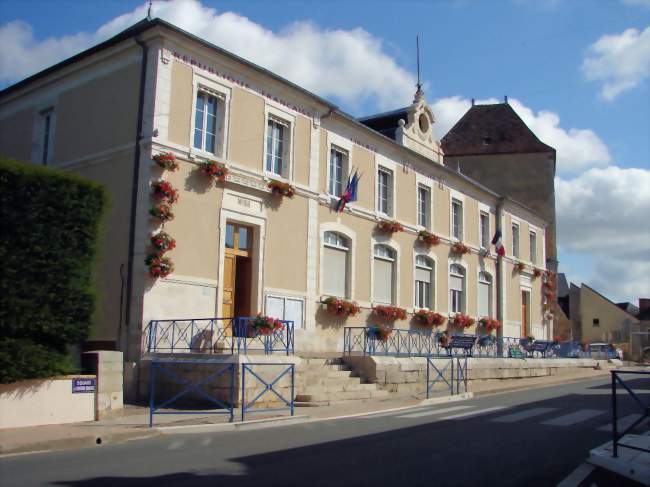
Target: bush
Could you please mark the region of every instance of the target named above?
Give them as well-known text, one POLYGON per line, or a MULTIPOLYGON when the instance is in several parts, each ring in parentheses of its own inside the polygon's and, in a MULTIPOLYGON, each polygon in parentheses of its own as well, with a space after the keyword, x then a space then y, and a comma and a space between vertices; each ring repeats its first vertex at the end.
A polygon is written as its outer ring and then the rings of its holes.
POLYGON ((106 206, 106 195, 100 185, 70 174, 0 158, 0 382, 5 383, 23 379, 43 377, 72 372, 71 363, 66 354, 68 345, 78 344, 87 339, 95 309, 95 298, 92 275, 97 253, 100 222, 106 206))

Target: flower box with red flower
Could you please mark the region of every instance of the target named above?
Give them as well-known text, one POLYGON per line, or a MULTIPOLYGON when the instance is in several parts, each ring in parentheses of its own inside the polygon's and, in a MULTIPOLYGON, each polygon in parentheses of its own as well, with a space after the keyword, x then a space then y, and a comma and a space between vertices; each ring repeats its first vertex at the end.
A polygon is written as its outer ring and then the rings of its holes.
POLYGON ((221 181, 224 181, 226 177, 229 172, 225 165, 219 163, 215 161, 207 161, 200 164, 199 168, 201 172, 208 176, 212 177, 221 181))
POLYGON ((439 326, 443 325, 446 319, 444 316, 439 313, 424 309, 419 309, 413 316, 416 322, 424 326, 439 326))
POLYGON ((467 254, 471 252, 471 249, 467 246, 460 242, 455 242, 451 247, 451 251, 455 254, 462 255, 467 254))
POLYGON ((164 222, 172 220, 174 216, 170 205, 165 203, 161 203, 152 207, 149 211, 150 215, 164 222))
POLYGON ((374 325, 367 328, 367 335, 369 339, 374 340, 379 340, 385 343, 389 339, 393 332, 393 329, 385 325, 381 326, 374 325))
POLYGON ((174 204, 178 201, 179 197, 178 191, 167 181, 156 181, 152 183, 152 193, 154 197, 159 198, 165 201, 170 204, 174 204))
POLYGON ((273 317, 265 316, 259 313, 254 319, 250 321, 250 325, 256 335, 270 335, 276 331, 284 329, 284 324, 279 320, 273 317))
POLYGON ((517 262, 515 265, 515 269, 520 273, 524 271, 525 269, 525 264, 522 262, 517 262))
POLYGON ((489 332, 493 330, 497 330, 501 328, 501 323, 496 319, 495 319, 488 317, 484 317, 478 320, 478 325, 485 329, 485 330, 489 332))
POLYGON ((534 268, 533 273, 534 277, 536 278, 541 276, 542 275, 542 271, 540 269, 536 268, 534 268))
POLYGON ((383 220, 377 223, 377 229, 382 232, 392 234, 392 233, 401 232, 405 229, 403 227, 398 221, 391 221, 383 220))
POLYGON ((174 271, 174 267, 173 263, 169 257, 160 256, 156 254, 151 254, 146 258, 145 263, 148 267, 150 275, 156 278, 162 278, 166 277, 174 271))
POLYGON ((283 197, 293 198, 295 194, 295 188, 291 184, 284 182, 276 180, 271 180, 267 185, 273 194, 283 197))
POLYGON ((376 305, 378 306, 373 306, 372 311, 376 316, 385 320, 390 320, 390 321, 406 319, 407 313, 405 309, 393 306, 376 305))
POLYGON ((166 252, 174 249, 176 245, 176 241, 170 235, 165 232, 161 230, 156 233, 150 237, 150 241, 152 246, 158 254, 162 254, 166 252))
POLYGON ((357 303, 340 299, 331 296, 322 300, 322 304, 325 304, 328 311, 339 316, 346 317, 351 316, 355 316, 361 312, 360 308, 357 303))
POLYGON ((432 233, 425 230, 421 230, 418 234, 418 239, 423 242, 429 246, 436 246, 440 244, 440 238, 436 235, 432 233))
POLYGON ((165 153, 161 153, 154 155, 152 159, 153 159, 156 164, 160 167, 165 170, 175 171, 179 169, 179 165, 175 158, 174 154, 170 152, 165 153))
POLYGON ((462 313, 458 313, 449 319, 449 324, 454 327, 463 329, 468 328, 472 326, 476 323, 475 319, 469 316, 462 313))

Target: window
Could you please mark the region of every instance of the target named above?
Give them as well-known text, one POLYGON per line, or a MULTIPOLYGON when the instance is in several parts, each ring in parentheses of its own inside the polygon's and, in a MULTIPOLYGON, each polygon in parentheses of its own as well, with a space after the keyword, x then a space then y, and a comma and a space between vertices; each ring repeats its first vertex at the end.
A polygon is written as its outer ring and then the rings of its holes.
POLYGON ((267 123, 266 156, 266 171, 279 176, 285 176, 287 172, 288 155, 290 127, 288 123, 275 118, 269 117, 267 123))
POLYGON ((344 191, 344 176, 347 157, 347 153, 337 148, 332 147, 330 151, 330 157, 328 171, 328 190, 329 194, 338 197, 342 196, 344 191))
POLYGON ((420 308, 433 309, 433 274, 434 266, 433 261, 429 258, 424 256, 418 255, 415 260, 415 307, 420 308))
POLYGON ((599 319, 598 318, 594 318, 592 321, 593 325, 593 327, 599 327, 600 325, 599 319))
POLYGON ((53 125, 53 119, 54 113, 52 108, 40 112, 41 121, 40 119, 41 127, 41 137, 40 145, 41 149, 40 154, 40 161, 42 165, 47 165, 51 158, 51 152, 53 125))
POLYGON ((323 262, 322 266, 323 278, 323 293, 339 297, 348 297, 348 292, 347 286, 348 278, 348 260, 349 247, 348 240, 340 234, 333 232, 325 232, 324 237, 323 262))
POLYGON ((450 312, 455 313, 463 312, 465 306, 464 287, 465 271, 460 265, 454 264, 450 266, 449 290, 450 294, 450 312))
POLYGON ((393 176, 392 171, 384 168, 379 168, 378 172, 377 187, 377 210, 380 212, 390 216, 393 211, 393 176))
POLYGON ((478 311, 480 317, 492 317, 492 301, 491 297, 492 293, 492 280, 490 275, 485 272, 480 272, 478 280, 478 311))
POLYGON ((294 329, 299 329, 304 328, 304 314, 303 310, 304 306, 304 300, 299 298, 295 298, 279 296, 266 296, 266 315, 282 320, 294 321, 294 329))
POLYGON ((462 240, 463 236, 463 206, 461 201, 452 198, 452 233, 453 237, 460 241, 462 240))
POLYGON ((485 212, 481 211, 480 214, 480 237, 481 247, 488 250, 490 243, 490 233, 489 218, 489 214, 485 212))
POLYGON ((221 154, 221 122, 223 114, 223 107, 219 98, 200 90, 197 94, 195 109, 194 130, 194 148, 214 154, 221 154))
POLYGON ((529 235, 530 245, 530 262, 534 264, 536 264, 537 260, 536 237, 536 233, 531 231, 529 235))
POLYGON ((418 201, 417 205, 418 213, 417 217, 418 225, 427 229, 429 229, 431 225, 430 223, 431 219, 431 202, 430 189, 424 186, 418 186, 418 201))
POLYGON ((390 247, 383 245, 375 245, 374 252, 374 288, 373 293, 374 297, 374 301, 386 304, 391 304, 395 301, 394 285, 395 253, 390 247))
POLYGON ((515 223, 513 223, 511 228, 512 230, 512 254, 515 258, 519 258, 519 225, 515 223))

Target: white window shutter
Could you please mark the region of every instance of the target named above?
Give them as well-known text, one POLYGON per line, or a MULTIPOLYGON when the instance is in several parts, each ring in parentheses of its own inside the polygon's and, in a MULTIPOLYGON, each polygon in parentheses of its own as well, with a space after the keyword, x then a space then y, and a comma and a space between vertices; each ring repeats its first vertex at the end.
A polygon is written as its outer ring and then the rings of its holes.
POLYGON ((385 303, 389 304, 392 303, 392 289, 393 279, 392 274, 393 266, 392 262, 379 259, 374 259, 375 268, 374 269, 374 300, 381 303, 385 303))

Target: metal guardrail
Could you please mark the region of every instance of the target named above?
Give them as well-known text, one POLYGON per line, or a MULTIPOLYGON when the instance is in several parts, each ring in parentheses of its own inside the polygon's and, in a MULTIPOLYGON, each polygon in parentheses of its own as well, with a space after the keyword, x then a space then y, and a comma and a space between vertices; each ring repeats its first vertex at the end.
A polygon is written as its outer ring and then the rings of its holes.
POLYGON ((295 365, 283 363, 250 363, 242 365, 242 391, 241 420, 245 422, 245 417, 247 413, 260 412, 268 412, 289 410, 292 417, 294 413, 295 385, 295 365), (278 400, 286 405, 286 407, 272 408, 260 408, 252 409, 255 404, 268 393, 272 393, 278 400), (265 388, 251 400, 247 402, 246 398, 247 394, 246 389, 246 379, 247 375, 252 376, 254 381, 259 383, 265 388), (269 366, 284 367, 277 375, 267 381, 252 369, 255 367, 266 367, 269 366), (286 374, 290 374, 291 387, 290 388, 290 396, 288 399, 279 392, 275 387, 286 374))
POLYGON ((646 421, 650 416, 650 403, 645 404, 623 380, 620 375, 625 374, 646 376, 645 378, 650 379, 650 371, 639 371, 617 370, 611 370, 611 377, 612 405, 612 427, 613 457, 618 457, 618 448, 621 447, 650 453, 650 449, 645 449, 628 444, 620 443, 621 438, 631 431, 645 419, 646 421), (630 395, 643 412, 641 416, 624 430, 619 434, 618 429, 617 386, 617 385, 618 382, 630 395))
POLYGON ((445 356, 460 356, 502 358, 590 358, 590 352, 579 350, 580 346, 579 342, 566 342, 554 343, 550 341, 538 340, 531 342, 524 338, 508 337, 498 337, 487 335, 451 334, 459 336, 477 337, 473 347, 468 350, 446 348, 440 345, 440 337, 443 333, 429 330, 405 329, 393 329, 391 335, 384 340, 377 338, 375 333, 369 332, 373 327, 344 327, 344 336, 343 351, 344 355, 360 354, 374 356, 440 357, 445 356))
POLYGON ((426 386, 426 397, 431 398, 435 384, 442 382, 448 386, 449 390, 449 395, 457 395, 461 393, 461 383, 463 384, 464 392, 468 392, 468 381, 467 356, 463 357, 457 357, 448 356, 444 357, 427 357, 426 386), (440 368, 435 364, 434 360, 445 360, 446 364, 440 368), (449 369, 449 377, 445 375, 449 369))
POLYGON ((284 325, 282 329, 275 330, 268 334, 259 333, 250 325, 254 317, 237 317, 235 318, 213 318, 162 320, 151 320, 145 328, 143 335, 143 352, 147 354, 156 353, 204 353, 208 354, 221 353, 247 353, 251 351, 262 351, 266 354, 281 353, 289 355, 294 353, 294 321, 280 320, 284 325))

